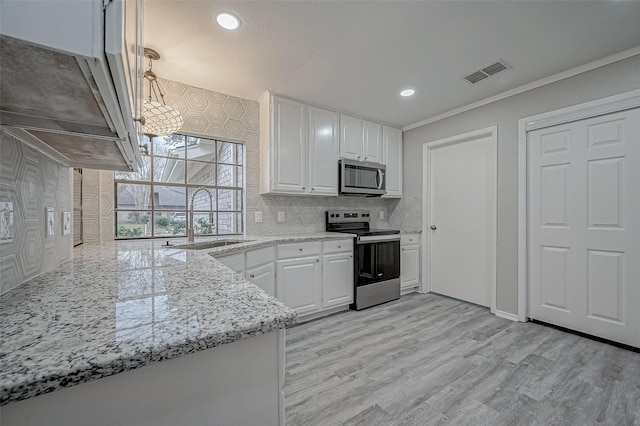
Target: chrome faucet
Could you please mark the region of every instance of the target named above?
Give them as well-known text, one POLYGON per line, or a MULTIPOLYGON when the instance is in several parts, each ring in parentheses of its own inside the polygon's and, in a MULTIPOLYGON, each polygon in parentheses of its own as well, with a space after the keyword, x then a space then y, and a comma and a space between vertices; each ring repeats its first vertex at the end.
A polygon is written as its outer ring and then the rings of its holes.
POLYGON ((193 194, 191 198, 190 206, 189 219, 189 226, 187 230, 188 243, 193 243, 195 235, 194 224, 194 201, 197 194, 201 191, 205 191, 209 195, 210 201, 209 221, 209 225, 213 225, 213 195, 209 189, 204 187, 198 187, 193 194))

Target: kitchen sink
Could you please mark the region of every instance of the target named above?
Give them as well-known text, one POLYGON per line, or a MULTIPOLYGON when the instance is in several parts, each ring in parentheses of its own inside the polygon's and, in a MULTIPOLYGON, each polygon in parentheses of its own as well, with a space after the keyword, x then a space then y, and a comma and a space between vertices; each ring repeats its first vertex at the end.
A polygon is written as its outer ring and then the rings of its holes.
POLYGON ((177 249, 181 249, 202 250, 215 248, 244 243, 250 242, 253 240, 218 240, 214 241, 209 241, 196 243, 192 243, 180 245, 173 246, 172 248, 177 249))

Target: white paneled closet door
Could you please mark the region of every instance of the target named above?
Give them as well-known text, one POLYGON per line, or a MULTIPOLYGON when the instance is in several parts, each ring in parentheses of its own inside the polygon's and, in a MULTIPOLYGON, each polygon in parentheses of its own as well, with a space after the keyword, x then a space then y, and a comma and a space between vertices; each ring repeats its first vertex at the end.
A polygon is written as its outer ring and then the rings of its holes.
POLYGON ((529 317, 623 343, 640 347, 640 109, 629 110, 528 132, 529 184, 529 317))

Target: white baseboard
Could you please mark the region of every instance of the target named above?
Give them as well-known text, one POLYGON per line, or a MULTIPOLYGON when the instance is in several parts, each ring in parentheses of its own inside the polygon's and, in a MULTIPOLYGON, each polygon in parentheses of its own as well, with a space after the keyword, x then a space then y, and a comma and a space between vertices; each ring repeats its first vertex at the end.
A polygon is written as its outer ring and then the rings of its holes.
POLYGON ((513 321, 518 322, 518 316, 519 315, 510 313, 503 311, 501 311, 496 309, 494 312, 495 315, 499 317, 507 319, 513 321))

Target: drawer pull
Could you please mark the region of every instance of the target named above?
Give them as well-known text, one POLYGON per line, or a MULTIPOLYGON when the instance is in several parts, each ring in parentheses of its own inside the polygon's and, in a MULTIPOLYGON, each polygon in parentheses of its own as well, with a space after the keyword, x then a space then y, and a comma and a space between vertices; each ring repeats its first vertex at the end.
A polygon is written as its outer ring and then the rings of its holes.
POLYGON ((339 245, 338 246, 339 249, 343 247, 339 245))
POLYGON ((249 274, 250 278, 255 278, 255 274, 250 274, 250 276, 249 274))
POLYGON ((304 250, 301 248, 299 248, 299 251, 301 252, 304 250))

